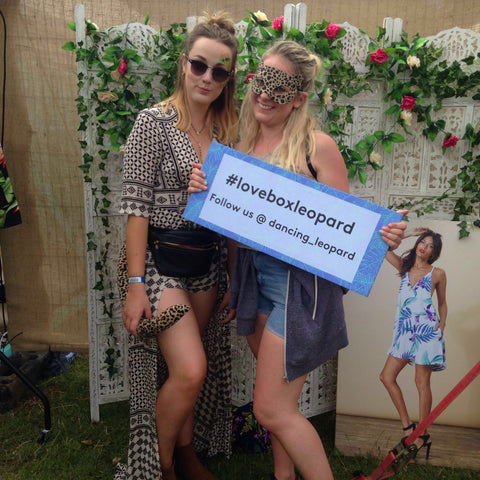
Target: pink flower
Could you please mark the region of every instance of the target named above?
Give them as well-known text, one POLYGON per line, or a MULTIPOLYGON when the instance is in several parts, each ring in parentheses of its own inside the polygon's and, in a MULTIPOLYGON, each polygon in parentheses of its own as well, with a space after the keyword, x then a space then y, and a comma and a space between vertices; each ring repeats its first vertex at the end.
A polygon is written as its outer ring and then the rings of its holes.
POLYGON ((249 72, 246 78, 245 83, 245 84, 249 84, 254 77, 254 73, 250 72, 250 74, 249 72))
POLYGON ((416 101, 414 97, 407 95, 405 95, 402 100, 401 104, 401 108, 408 111, 413 109, 415 107, 416 103, 416 101))
POLYGON ((128 68, 127 62, 125 60, 123 56, 122 56, 120 60, 121 60, 120 67, 119 65, 118 71, 122 77, 126 72, 127 72, 128 68))
POLYGON ((326 28, 325 33, 325 37, 326 35, 327 39, 331 40, 337 37, 338 33, 341 29, 341 27, 337 25, 333 24, 331 24, 326 28))
POLYGON ((282 16, 275 18, 272 23, 272 28, 280 32, 284 31, 283 30, 284 17, 282 14, 282 16))
POLYGON ((377 51, 370 53, 370 61, 375 64, 380 65, 384 63, 389 59, 388 54, 382 49, 380 47, 377 51))
POLYGON ((446 148, 455 147, 459 139, 454 135, 450 135, 445 138, 443 142, 443 148, 446 148))

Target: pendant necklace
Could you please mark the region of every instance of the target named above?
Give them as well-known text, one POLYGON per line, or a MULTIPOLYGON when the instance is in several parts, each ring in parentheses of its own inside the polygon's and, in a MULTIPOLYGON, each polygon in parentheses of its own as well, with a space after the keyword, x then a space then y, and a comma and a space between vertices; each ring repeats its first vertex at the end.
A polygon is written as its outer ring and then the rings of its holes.
POLYGON ((194 138, 193 132, 198 137, 200 137, 206 126, 206 121, 203 126, 199 131, 195 129, 195 128, 191 122, 190 126, 190 130, 192 134, 191 138, 194 139, 194 140, 198 148, 199 157, 200 161, 203 161, 203 155, 202 146, 200 141, 199 138, 194 138))

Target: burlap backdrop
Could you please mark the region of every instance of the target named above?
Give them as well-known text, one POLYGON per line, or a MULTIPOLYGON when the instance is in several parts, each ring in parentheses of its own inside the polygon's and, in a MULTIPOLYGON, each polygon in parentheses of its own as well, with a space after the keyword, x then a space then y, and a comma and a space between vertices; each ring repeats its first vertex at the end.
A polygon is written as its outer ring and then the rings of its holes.
MULTIPOLYGON (((0 231, 0 244, 4 261, 10 339, 19 332, 24 332, 14 342, 14 349, 46 349, 86 351, 88 347, 84 217, 82 176, 78 166, 81 162, 77 131, 79 121, 74 100, 77 95, 76 65, 72 54, 60 49, 67 40, 74 40, 74 34, 66 25, 74 20, 75 0, 1 0, 0 7, 7 22, 7 78, 5 99, 0 91, 1 100, 6 102, 4 150, 10 175, 22 214, 23 225, 0 231)), ((456 26, 480 31, 480 2, 476 0, 459 0, 455 2, 443 0, 337 0, 333 2, 308 1, 308 22, 325 19, 335 23, 347 21, 373 35, 386 16, 403 18, 405 30, 410 34, 432 35, 441 30, 456 26)), ((102 29, 131 21, 144 21, 146 14, 150 15, 149 24, 157 28, 185 20, 187 15, 200 15, 205 10, 225 9, 236 22, 246 15, 245 8, 264 11, 270 19, 283 13, 284 1, 258 0, 254 2, 177 0, 172 1, 130 0, 84 0, 87 17, 102 29)), ((3 31, 1 31, 0 58, 3 70, 3 31)))

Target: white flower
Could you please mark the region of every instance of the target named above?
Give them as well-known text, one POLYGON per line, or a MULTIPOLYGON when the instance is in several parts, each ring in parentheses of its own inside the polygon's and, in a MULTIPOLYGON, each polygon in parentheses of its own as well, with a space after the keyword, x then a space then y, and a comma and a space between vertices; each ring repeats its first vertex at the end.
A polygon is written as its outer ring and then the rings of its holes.
POLYGON ((375 163, 378 164, 380 163, 382 159, 380 155, 376 152, 372 152, 369 158, 371 163, 375 163))
POLYGON ((327 89, 324 96, 323 101, 324 105, 327 105, 331 104, 332 100, 332 92, 330 88, 327 88, 327 89))
POLYGON ((116 71, 112 71, 110 74, 113 81, 118 82, 122 77, 122 75, 117 71, 119 70, 114 70, 116 71))
POLYGON ((257 22, 268 21, 267 15, 263 12, 259 10, 256 12, 254 12, 254 16, 256 17, 257 21, 257 22))
POLYGON ((419 67, 421 62, 419 58, 415 56, 408 56, 407 58, 407 62, 408 66, 412 69, 415 67, 419 67))
POLYGON ((98 93, 97 91, 97 96, 100 102, 107 103, 118 100, 118 96, 113 92, 109 91, 99 91, 98 93))
POLYGON ((403 121, 404 119, 405 126, 411 126, 412 117, 412 113, 411 112, 406 110, 402 110, 400 114, 400 117, 403 121))

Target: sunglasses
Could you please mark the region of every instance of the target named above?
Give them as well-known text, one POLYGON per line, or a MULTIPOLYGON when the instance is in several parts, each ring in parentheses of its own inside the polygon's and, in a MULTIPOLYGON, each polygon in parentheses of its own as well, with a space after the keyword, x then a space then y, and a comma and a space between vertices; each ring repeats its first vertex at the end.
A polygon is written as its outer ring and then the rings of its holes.
POLYGON ((231 73, 225 69, 220 67, 211 67, 199 60, 190 59, 185 53, 185 57, 191 65, 191 69, 192 73, 196 76, 200 76, 204 75, 207 70, 211 68, 213 80, 219 83, 225 82, 231 75, 231 73))

